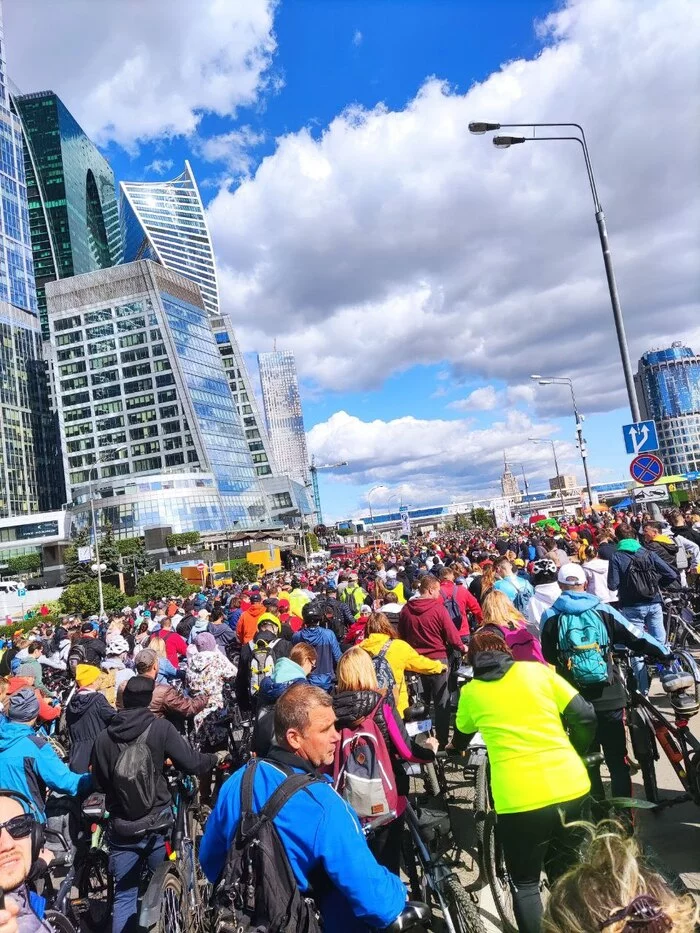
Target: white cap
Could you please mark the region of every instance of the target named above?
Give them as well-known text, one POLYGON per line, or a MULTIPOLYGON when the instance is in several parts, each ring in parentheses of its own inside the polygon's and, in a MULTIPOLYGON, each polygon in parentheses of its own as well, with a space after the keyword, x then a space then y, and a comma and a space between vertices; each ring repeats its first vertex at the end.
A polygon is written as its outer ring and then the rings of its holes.
POLYGON ((571 563, 566 563, 558 570, 558 582, 570 585, 585 585, 587 581, 586 575, 583 569, 579 564, 571 563))

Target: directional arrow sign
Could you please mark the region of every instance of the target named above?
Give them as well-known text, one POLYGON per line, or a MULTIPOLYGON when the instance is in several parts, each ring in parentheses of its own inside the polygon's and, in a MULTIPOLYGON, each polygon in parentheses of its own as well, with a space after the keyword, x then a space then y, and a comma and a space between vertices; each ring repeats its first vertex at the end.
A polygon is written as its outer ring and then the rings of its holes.
POLYGON ((629 454, 636 455, 657 450, 659 446, 655 422, 650 420, 646 421, 628 424, 623 426, 623 435, 625 440, 626 452, 629 454))

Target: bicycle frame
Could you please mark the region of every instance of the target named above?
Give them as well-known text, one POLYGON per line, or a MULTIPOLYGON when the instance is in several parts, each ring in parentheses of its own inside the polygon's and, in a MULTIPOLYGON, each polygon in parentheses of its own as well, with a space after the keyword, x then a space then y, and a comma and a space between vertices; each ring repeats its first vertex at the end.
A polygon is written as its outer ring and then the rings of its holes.
POLYGON ((695 615, 688 601, 681 598, 681 600, 669 600, 666 604, 666 609, 664 621, 669 644, 673 647, 682 647, 681 637, 683 632, 696 648, 700 648, 700 634, 694 625, 695 615))
POLYGON ((416 856, 422 867, 424 876, 428 887, 439 904, 448 933, 456 933, 442 890, 443 883, 453 874, 439 855, 435 856, 431 853, 422 836, 420 823, 416 812, 408 800, 406 802, 405 818, 413 843, 416 856))

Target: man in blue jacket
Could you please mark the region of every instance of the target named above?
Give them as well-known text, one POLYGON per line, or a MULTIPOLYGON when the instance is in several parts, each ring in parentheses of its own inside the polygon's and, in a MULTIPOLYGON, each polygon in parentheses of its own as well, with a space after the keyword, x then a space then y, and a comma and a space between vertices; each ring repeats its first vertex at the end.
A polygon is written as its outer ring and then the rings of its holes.
POLYGON ((9 704, 6 720, 0 722, 0 787, 17 791, 35 802, 38 817, 44 818, 45 803, 43 793, 44 785, 57 792, 71 796, 86 795, 92 787, 91 775, 73 773, 59 758, 49 743, 33 731, 39 711, 39 702, 31 688, 23 688, 12 695, 9 704))
POLYGON ((341 649, 335 633, 331 629, 319 627, 325 619, 324 606, 320 601, 314 600, 304 605, 302 610, 303 628, 293 635, 293 645, 303 640, 313 646, 317 654, 316 673, 333 675, 337 664, 341 656, 341 649))
MULTIPOLYGON (((398 877, 378 864, 368 847, 356 815, 325 778, 309 785, 291 798, 273 820, 300 890, 304 894, 321 877, 319 904, 325 929, 338 933, 359 933, 370 928, 381 929, 394 922, 406 904, 406 889, 398 877)), ((335 728, 335 716, 331 698, 322 690, 302 682, 290 687, 277 702, 275 712, 275 736, 277 744, 256 769, 253 808, 258 813, 286 777, 285 769, 319 775, 316 769, 333 763, 339 736, 335 728)), ((223 785, 213 813, 207 822, 199 853, 200 863, 208 879, 213 883, 219 879, 239 824, 241 811, 241 785, 245 769, 240 769, 223 785)))

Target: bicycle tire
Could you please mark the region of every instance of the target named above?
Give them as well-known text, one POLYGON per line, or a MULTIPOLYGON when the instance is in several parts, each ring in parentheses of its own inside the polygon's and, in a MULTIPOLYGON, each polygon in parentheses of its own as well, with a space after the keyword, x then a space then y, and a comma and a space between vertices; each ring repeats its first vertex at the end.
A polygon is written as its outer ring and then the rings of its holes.
POLYGON ((477 769, 475 780, 474 811, 474 819, 479 858, 483 869, 484 829, 486 815, 490 809, 489 774, 488 758, 484 757, 477 769))
POLYGON ((56 933, 77 933, 77 929, 65 915, 53 909, 47 909, 44 914, 43 921, 56 933))
POLYGON ((447 878, 444 884, 443 895, 447 905, 452 923, 456 933, 485 933, 485 927, 478 908, 456 877, 452 875, 447 878))
POLYGON ((83 865, 79 868, 75 883, 81 901, 88 901, 88 907, 86 911, 80 913, 79 920, 90 930, 99 933, 105 929, 113 911, 114 899, 114 878, 109 869, 109 856, 105 850, 90 850, 83 865))
POLYGON ((510 881, 497 837, 497 819, 495 811, 491 810, 486 817, 484 828, 484 862, 485 870, 496 908, 502 923, 503 933, 518 933, 518 929, 515 919, 510 881))
POLYGON ((659 798, 658 787, 655 768, 655 763, 653 758, 646 758, 639 761, 642 776, 645 795, 647 800, 652 803, 659 803, 659 798))
POLYGON ((442 793, 434 762, 429 762, 425 764, 425 771, 424 769, 426 788, 429 794, 433 797, 440 797, 442 793))
POLYGON ((162 887, 161 895, 161 907, 158 920, 152 929, 154 933, 187 933, 187 915, 183 884, 178 875, 170 871, 165 877, 162 887))

